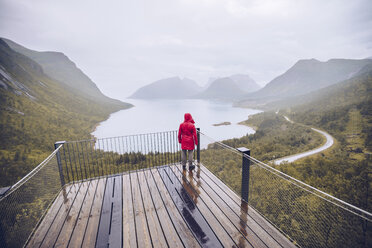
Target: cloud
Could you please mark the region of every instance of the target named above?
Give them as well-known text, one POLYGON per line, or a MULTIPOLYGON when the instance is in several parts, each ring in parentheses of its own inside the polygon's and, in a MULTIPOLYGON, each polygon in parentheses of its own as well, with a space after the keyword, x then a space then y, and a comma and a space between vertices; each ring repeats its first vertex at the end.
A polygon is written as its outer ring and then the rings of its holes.
POLYGON ((103 92, 111 96, 123 99, 138 88, 161 78, 171 76, 190 77, 202 85, 211 77, 218 77, 238 73, 247 73, 263 85, 286 70, 298 60, 305 58, 316 58, 324 61, 334 57, 355 58, 364 58, 372 55, 372 13, 372 5, 367 1, 330 0, 326 1, 317 0, 307 1, 285 0, 160 0, 141 0, 131 1, 111 0, 107 1, 91 0, 72 1, 22 0, 0 0, 0 35, 11 39, 30 48, 38 50, 54 50, 63 52, 96 82, 103 92))

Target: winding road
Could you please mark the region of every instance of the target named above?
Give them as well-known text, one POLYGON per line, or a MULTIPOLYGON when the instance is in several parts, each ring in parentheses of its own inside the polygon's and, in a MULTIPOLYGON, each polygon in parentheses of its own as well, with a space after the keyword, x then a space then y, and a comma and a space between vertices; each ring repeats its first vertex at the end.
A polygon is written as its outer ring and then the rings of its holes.
MULTIPOLYGON (((314 128, 310 128, 313 130, 319 133, 325 137, 326 139, 326 143, 321 146, 312 150, 297 154, 277 159, 272 161, 275 165, 278 165, 282 163, 283 162, 293 162, 299 159, 318 153, 323 151, 331 147, 334 143, 334 139, 331 135, 326 132, 314 128)), ((283 117, 288 121, 292 123, 295 123, 291 120, 286 116, 283 117)))

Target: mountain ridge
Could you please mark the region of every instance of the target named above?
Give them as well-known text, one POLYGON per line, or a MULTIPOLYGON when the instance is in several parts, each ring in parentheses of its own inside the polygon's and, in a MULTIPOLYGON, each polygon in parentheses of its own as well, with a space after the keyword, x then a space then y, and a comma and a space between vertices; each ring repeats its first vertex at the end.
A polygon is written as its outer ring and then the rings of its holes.
POLYGON ((371 64, 364 67, 353 77, 329 86, 314 91, 307 94, 273 102, 266 105, 266 109, 274 110, 279 108, 284 109, 296 106, 307 106, 307 110, 313 109, 314 110, 318 108, 327 109, 334 107, 340 107, 353 104, 358 104, 364 102, 368 102, 371 98, 367 93, 372 90, 371 80, 372 76, 372 64, 371 64), (310 107, 313 105, 318 107, 310 107), (334 96, 339 94, 339 97, 334 96))
POLYGON ((185 99, 189 98, 219 100, 230 101, 237 97, 241 97, 246 93, 255 91, 261 88, 255 81, 245 74, 235 74, 228 77, 210 79, 206 86, 201 87, 194 81, 188 78, 181 79, 181 78, 177 76, 158 80, 142 87, 138 89, 135 93, 130 96, 130 98, 149 99, 185 99))
POLYGON ((325 62, 314 59, 304 59, 298 61, 290 68, 285 72, 272 80, 261 89, 253 94, 248 94, 244 96, 245 100, 249 99, 276 98, 283 98, 292 96, 305 94, 318 89, 323 88, 349 78, 359 71, 364 66, 371 63, 372 61, 367 59, 360 60, 342 59, 331 59, 325 62))
POLYGON ((229 77, 224 77, 226 78, 219 78, 212 82, 212 84, 206 89, 202 92, 194 96, 194 98, 203 99, 225 100, 230 100, 244 95, 244 91, 229 77))
POLYGON ((45 51, 41 52, 32 50, 25 47, 15 42, 5 38, 0 38, 5 41, 8 46, 13 50, 33 60, 41 66, 45 74, 70 88, 76 90, 80 95, 94 99, 94 101, 99 101, 103 103, 122 105, 123 103, 119 100, 110 98, 106 96, 101 92, 97 86, 81 69, 77 67, 76 63, 70 60, 67 55, 61 52, 49 51, 45 51))

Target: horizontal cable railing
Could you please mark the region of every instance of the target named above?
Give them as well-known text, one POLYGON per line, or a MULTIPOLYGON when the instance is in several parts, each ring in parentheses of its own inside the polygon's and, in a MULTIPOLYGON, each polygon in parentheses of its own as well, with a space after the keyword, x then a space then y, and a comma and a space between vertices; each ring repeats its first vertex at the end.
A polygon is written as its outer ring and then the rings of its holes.
POLYGON ((249 192, 249 203, 274 223, 282 230, 304 247, 369 247, 372 243, 371 236, 372 214, 325 193, 274 169, 269 166, 258 161, 251 157, 247 157, 251 162, 251 182, 249 192))
POLYGON ((57 148, 54 152, 27 175, 9 189, 4 196, 0 198, 0 247, 22 247, 30 236, 42 217, 45 213, 50 205, 61 190, 61 186, 59 182, 59 174, 56 155, 60 148, 57 148))
POLYGON ((244 198, 244 187, 242 183, 248 181, 249 185, 246 189, 248 193, 246 197, 249 205, 259 212, 269 221, 301 247, 372 247, 372 214, 306 184, 252 157, 222 143, 214 140, 201 132, 201 139, 208 139, 211 143, 207 149, 201 150, 201 162, 233 190, 244 198), (244 159, 248 164, 248 178, 242 178, 244 159))
POLYGON ((62 173, 61 180, 62 184, 110 175, 156 166, 180 162, 180 145, 178 142, 177 131, 164 132, 134 135, 97 139, 79 141, 61 142, 57 144, 62 144, 62 148, 58 154, 60 157, 60 169, 62 173))

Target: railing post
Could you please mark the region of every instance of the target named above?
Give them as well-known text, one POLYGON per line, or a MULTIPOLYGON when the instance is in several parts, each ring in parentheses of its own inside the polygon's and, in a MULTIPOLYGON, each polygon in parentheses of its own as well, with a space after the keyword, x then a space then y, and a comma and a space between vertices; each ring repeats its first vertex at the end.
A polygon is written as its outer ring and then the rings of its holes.
MULTIPOLYGON (((62 188, 65 184, 64 176, 63 175, 62 164, 60 155, 60 151, 57 151, 56 155, 59 171, 61 184, 62 188)), ((60 146, 61 146, 66 142, 64 141, 57 141, 54 145, 55 150, 60 146)))
POLYGON ((200 163, 200 128, 196 128, 197 132, 197 138, 198 142, 197 149, 197 160, 199 165, 200 163))
POLYGON ((247 155, 250 156, 250 150, 244 147, 237 148, 237 150, 242 153, 242 172, 241 191, 242 199, 247 202, 248 202, 249 189, 250 165, 250 160, 243 155, 247 155))

